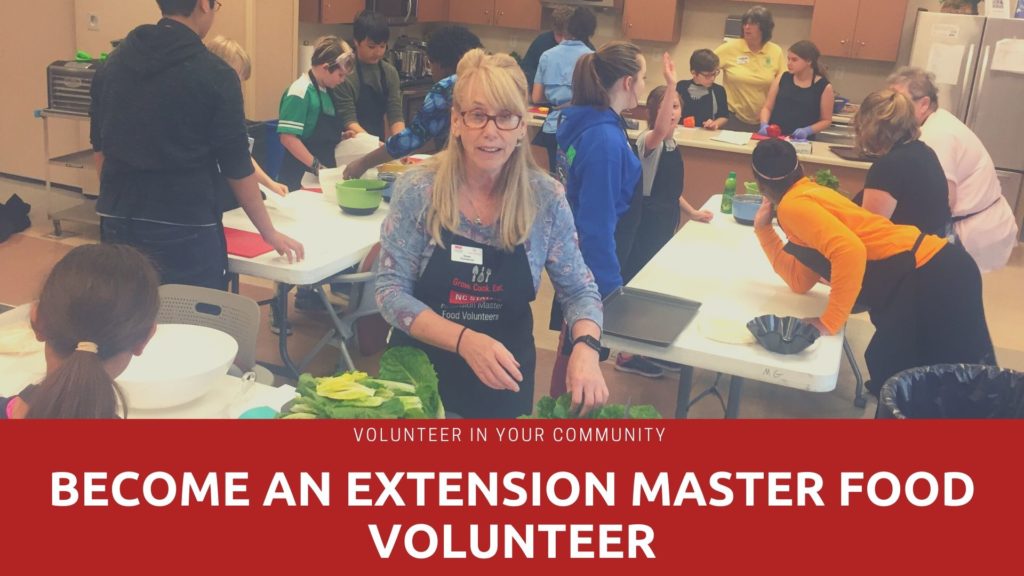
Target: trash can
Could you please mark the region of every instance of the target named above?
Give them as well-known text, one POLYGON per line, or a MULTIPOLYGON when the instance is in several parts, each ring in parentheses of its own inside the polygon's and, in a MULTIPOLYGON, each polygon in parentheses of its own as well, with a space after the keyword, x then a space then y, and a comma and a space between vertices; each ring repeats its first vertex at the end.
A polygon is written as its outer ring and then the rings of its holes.
POLYGON ((1024 373, 982 365, 948 364, 910 369, 894 375, 883 385, 880 394, 878 418, 915 419, 977 419, 1024 418, 1024 373))

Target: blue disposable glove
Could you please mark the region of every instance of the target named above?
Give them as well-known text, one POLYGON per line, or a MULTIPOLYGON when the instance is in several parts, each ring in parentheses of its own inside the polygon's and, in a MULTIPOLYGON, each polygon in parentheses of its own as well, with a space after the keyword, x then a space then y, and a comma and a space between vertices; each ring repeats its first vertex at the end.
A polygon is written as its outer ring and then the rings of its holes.
POLYGON ((760 127, 758 134, 763 136, 767 136, 768 134, 767 132, 769 124, 765 122, 761 122, 760 127))
POLYGON ((814 134, 812 129, 809 127, 802 127, 802 128, 795 129, 791 135, 791 139, 799 141, 805 141, 814 134))

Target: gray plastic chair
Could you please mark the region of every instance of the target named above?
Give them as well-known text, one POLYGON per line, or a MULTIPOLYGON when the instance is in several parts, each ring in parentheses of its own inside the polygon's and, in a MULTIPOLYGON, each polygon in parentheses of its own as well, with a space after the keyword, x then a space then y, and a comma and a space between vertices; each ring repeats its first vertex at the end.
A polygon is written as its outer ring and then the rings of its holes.
POLYGON ((234 365, 242 372, 253 371, 259 384, 274 385, 273 373, 256 363, 256 346, 260 320, 260 308, 254 300, 240 295, 213 289, 184 285, 168 284, 160 286, 159 292, 161 300, 157 318, 157 324, 182 324, 202 326, 219 330, 232 336, 238 342, 238 352, 234 365))

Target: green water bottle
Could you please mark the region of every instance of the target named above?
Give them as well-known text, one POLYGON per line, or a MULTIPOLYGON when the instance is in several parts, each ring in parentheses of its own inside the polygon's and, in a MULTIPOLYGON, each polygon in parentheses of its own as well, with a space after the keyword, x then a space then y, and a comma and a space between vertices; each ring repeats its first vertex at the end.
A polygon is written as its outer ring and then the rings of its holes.
POLYGON ((729 175, 725 182, 720 211, 723 214, 732 214, 733 208, 733 198, 735 194, 736 184, 736 174, 734 171, 730 171, 729 175))

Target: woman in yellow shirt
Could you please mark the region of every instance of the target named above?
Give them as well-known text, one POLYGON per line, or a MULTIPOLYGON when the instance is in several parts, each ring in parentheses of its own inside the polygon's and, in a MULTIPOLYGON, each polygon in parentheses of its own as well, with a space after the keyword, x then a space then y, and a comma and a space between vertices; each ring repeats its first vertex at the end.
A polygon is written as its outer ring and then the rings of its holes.
POLYGON ((752 154, 753 171, 766 198, 754 221, 755 232, 774 269, 795 292, 804 293, 823 279, 831 284, 830 301, 820 317, 810 321, 824 334, 836 334, 842 327, 855 306, 868 309, 876 331, 864 355, 872 379, 867 388, 875 394, 889 377, 908 368, 949 363, 995 364, 994 352, 984 316, 980 273, 972 258, 960 247, 912 226, 898 225, 858 206, 839 193, 805 178, 793 145, 778 139, 762 141, 752 154), (771 224, 772 206, 789 241, 784 245, 771 224))
POLYGON ((722 79, 732 117, 726 125, 726 129, 757 132, 759 128, 759 118, 770 88, 776 77, 786 70, 786 58, 781 47, 771 41, 774 25, 774 21, 770 11, 761 6, 754 6, 745 13, 742 19, 743 37, 725 42, 714 50, 721 63, 722 79))

